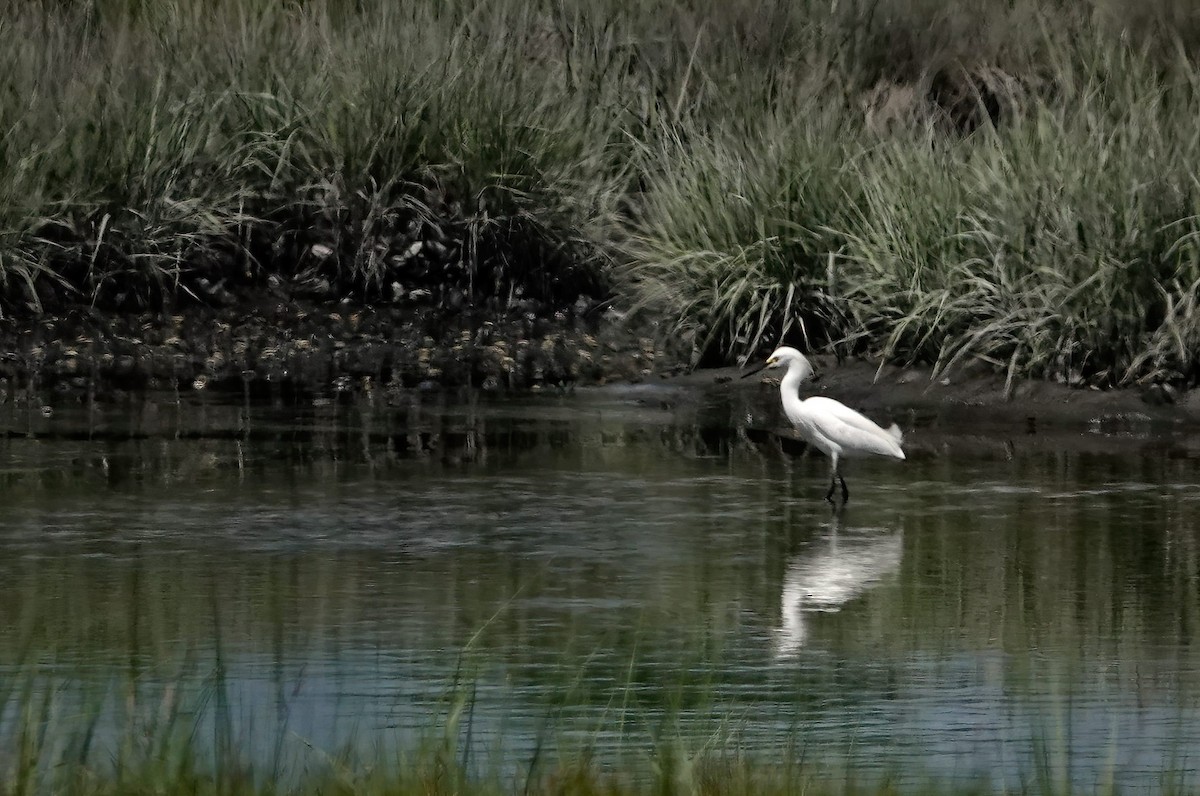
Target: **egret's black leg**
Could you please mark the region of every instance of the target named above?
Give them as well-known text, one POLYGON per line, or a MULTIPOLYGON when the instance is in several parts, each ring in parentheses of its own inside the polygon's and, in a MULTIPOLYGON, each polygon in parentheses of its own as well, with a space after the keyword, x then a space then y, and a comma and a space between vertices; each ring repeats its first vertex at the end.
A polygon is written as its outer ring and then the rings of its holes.
MULTIPOLYGON (((843 504, 848 502, 849 495, 849 491, 847 487, 846 483, 839 471, 838 478, 840 481, 842 496, 842 500, 843 504)), ((832 485, 831 490, 832 492, 832 485)))
MULTIPOLYGON (((825 496, 825 500, 831 503, 834 502, 833 497, 840 475, 838 464, 840 459, 835 451, 830 454, 830 466, 831 479, 829 488, 825 496)), ((845 489, 843 481, 843 495, 845 489)))

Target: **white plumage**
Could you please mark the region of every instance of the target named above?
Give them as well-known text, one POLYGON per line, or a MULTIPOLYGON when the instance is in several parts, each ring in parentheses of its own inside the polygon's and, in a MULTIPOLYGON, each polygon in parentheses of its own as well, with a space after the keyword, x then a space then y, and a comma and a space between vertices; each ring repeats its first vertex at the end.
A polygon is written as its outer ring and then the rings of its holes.
POLYGON ((843 503, 848 500, 849 492, 839 468, 841 458, 870 454, 902 459, 906 459, 902 446, 902 432, 896 424, 885 430, 870 419, 839 402, 830 398, 815 396, 801 401, 798 392, 801 383, 813 375, 813 369, 807 358, 793 347, 779 347, 768 359, 765 367, 772 368, 787 365, 787 371, 781 382, 781 397, 785 414, 804 440, 826 454, 831 459, 831 483, 825 498, 832 503, 835 488, 840 482, 843 503))

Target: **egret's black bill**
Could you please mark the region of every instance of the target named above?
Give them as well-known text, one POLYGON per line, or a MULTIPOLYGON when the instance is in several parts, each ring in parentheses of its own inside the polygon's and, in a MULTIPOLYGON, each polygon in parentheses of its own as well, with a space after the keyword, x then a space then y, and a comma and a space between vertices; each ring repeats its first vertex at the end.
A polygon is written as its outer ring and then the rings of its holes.
POLYGON ((762 371, 767 367, 766 362, 757 367, 743 374, 740 378, 743 379, 748 378, 762 371))

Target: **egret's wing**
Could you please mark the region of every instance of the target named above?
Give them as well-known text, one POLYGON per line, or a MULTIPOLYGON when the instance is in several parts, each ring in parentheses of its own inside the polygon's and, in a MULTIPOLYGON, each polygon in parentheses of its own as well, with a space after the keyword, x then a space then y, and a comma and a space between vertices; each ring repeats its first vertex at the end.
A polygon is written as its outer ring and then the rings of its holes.
POLYGON ((863 415, 835 400, 815 395, 804 402, 806 413, 822 434, 840 445, 845 453, 871 453, 903 459, 905 455, 899 443, 899 428, 894 432, 884 429, 863 415))
POLYGON ((888 433, 876 423, 865 416, 836 400, 820 396, 813 396, 805 401, 806 407, 834 417, 850 425, 868 432, 884 435, 888 433))
POLYGON ((905 458, 903 451, 893 438, 881 429, 879 432, 871 432, 845 422, 836 417, 819 423, 820 431, 841 446, 843 455, 874 454, 901 459, 905 458))

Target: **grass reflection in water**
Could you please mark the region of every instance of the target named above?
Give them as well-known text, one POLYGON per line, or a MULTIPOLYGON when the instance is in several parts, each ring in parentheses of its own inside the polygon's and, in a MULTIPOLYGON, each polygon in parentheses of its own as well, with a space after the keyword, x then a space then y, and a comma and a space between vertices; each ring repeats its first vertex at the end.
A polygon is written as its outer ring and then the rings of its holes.
POLYGON ((62 411, 51 424, 3 440, 5 516, 0 528, 0 774, 7 790, 260 792, 270 790, 459 792, 680 790, 743 793, 896 789, 1161 787, 1170 791, 1194 782, 1198 714, 1196 459, 1184 440, 1010 439, 1007 444, 924 428, 910 432, 912 456, 903 469, 864 462, 862 500, 833 515, 811 488, 822 459, 788 456, 727 420, 742 410, 706 405, 669 413, 621 399, 586 396, 566 403, 328 406, 289 422, 269 407, 203 406, 103 410, 91 428, 62 411))

